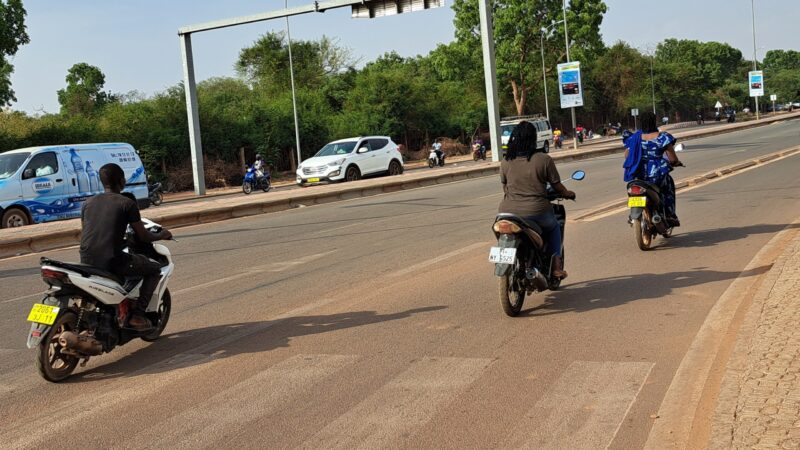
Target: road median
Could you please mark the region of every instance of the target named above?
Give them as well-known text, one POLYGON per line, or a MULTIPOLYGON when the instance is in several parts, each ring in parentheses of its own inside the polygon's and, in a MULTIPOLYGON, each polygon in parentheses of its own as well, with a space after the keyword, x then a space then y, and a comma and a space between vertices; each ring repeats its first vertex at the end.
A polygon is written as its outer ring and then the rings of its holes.
MULTIPOLYGON (((447 167, 409 173, 398 176, 364 180, 349 183, 309 187, 302 190, 275 191, 267 194, 237 197, 222 197, 204 202, 170 205, 144 211, 144 216, 169 228, 177 228, 263 214, 273 213, 297 208, 353 199, 495 175, 499 172, 499 163, 479 162, 469 166, 447 167)), ((20 255, 68 247, 80 242, 80 223, 77 219, 12 229, 0 229, 0 259, 20 255)), ((744 123, 718 126, 711 129, 695 129, 682 133, 676 133, 677 137, 685 140, 716 135, 769 124, 781 120, 800 117, 799 113, 744 123)), ((615 154, 624 151, 624 147, 618 142, 575 150, 559 151, 551 154, 556 161, 567 162, 615 154)), ((754 165, 759 163, 750 161, 746 164, 754 165)), ((734 167, 732 171, 741 170, 734 167)))

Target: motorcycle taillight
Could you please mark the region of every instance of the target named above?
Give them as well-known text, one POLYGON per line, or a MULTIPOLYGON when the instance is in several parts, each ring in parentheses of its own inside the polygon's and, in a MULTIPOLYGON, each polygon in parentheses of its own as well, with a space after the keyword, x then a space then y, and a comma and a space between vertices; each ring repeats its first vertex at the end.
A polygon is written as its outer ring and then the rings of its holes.
POLYGON ((56 284, 58 286, 70 283, 68 275, 66 273, 46 268, 42 268, 41 273, 43 279, 47 284, 52 286, 56 284))
POLYGON ((636 185, 635 185, 628 187, 628 191, 629 195, 644 195, 645 193, 645 189, 640 186, 636 185))

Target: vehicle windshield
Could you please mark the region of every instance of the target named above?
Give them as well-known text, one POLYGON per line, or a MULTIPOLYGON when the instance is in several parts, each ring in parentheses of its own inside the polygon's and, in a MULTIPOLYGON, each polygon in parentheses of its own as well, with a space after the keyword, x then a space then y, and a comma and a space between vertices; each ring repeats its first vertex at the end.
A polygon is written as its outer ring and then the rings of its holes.
POLYGON ((516 124, 513 124, 509 125, 502 125, 501 128, 502 134, 500 134, 504 137, 510 137, 512 133, 516 126, 516 124))
POLYGON ((27 159, 30 155, 30 153, 14 153, 12 154, 0 154, 0 180, 6 179, 15 174, 20 167, 27 159))
POLYGON ((315 156, 316 157, 343 155, 351 153, 354 149, 358 141, 346 141, 348 142, 332 143, 328 144, 321 149, 315 156))

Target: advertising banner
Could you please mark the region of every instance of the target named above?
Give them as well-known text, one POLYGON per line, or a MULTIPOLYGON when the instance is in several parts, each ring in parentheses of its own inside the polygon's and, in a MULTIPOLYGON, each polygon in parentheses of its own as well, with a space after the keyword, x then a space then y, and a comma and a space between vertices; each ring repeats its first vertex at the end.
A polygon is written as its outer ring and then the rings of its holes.
POLYGON ((583 96, 581 80, 580 66, 580 62, 576 61, 562 64, 557 65, 560 97, 562 108, 570 108, 583 106, 583 96))
POLYGON ((764 88, 763 71, 749 71, 749 75, 750 97, 757 97, 764 96, 764 88))

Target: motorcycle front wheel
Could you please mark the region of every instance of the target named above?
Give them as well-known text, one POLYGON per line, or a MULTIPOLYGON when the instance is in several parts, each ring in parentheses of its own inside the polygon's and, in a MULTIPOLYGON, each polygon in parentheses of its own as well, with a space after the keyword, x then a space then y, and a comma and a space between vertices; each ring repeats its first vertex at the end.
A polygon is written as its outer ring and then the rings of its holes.
POLYGON ((154 324, 155 329, 147 335, 141 336, 141 339, 147 342, 151 342, 157 340, 163 332, 169 320, 171 311, 171 295, 169 289, 167 288, 162 296, 161 302, 157 311, 147 314, 148 318, 154 324))
POLYGON ((77 315, 72 311, 66 311, 58 317, 50 329, 40 342, 37 353, 36 364, 37 369, 42 377, 46 380, 52 382, 59 382, 70 376, 76 367, 79 361, 77 357, 60 353, 62 348, 59 342, 60 335, 65 331, 71 331, 78 332, 77 327, 77 315))
POLYGON ((520 290, 519 284, 516 278, 518 272, 517 269, 518 261, 509 274, 501 276, 499 280, 499 298, 503 309, 506 314, 511 317, 516 317, 520 312, 522 308, 526 294, 524 290, 520 290))
POLYGON ((160 206, 163 202, 163 194, 160 192, 154 192, 151 196, 151 203, 155 206, 160 206))
POLYGON ((433 168, 435 164, 434 165, 434 160, 430 159, 429 158, 428 163, 429 168, 433 168))
POLYGON ((249 182, 244 182, 242 187, 244 194, 248 195, 252 192, 253 188, 252 184, 249 182))

